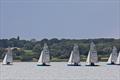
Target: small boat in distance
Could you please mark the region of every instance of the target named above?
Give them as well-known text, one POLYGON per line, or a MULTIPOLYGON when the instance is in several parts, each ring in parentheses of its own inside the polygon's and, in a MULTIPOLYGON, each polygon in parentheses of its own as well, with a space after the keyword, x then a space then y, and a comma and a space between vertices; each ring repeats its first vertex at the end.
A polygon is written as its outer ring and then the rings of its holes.
POLYGON ((120 65, 120 50, 119 52, 116 63, 118 65, 120 65))
POLYGON ((79 49, 77 44, 74 44, 73 51, 72 49, 71 54, 67 65, 70 66, 79 66, 80 64, 80 58, 79 49))
POLYGON ((86 62, 86 66, 98 66, 96 65, 94 64, 98 62, 98 60, 97 51, 94 43, 92 42, 91 41, 90 48, 86 62))
POLYGON ((116 63, 117 59, 117 48, 114 46, 113 45, 112 53, 111 53, 107 63, 109 65, 114 65, 116 63))
POLYGON ((45 42, 42 52, 41 50, 41 54, 37 64, 37 66, 49 66, 50 62, 50 56, 48 47, 46 43, 45 42))
POLYGON ((10 47, 7 48, 7 54, 6 52, 5 56, 3 60, 3 63, 1 64, 6 65, 10 65, 14 62, 13 61, 12 51, 10 47))

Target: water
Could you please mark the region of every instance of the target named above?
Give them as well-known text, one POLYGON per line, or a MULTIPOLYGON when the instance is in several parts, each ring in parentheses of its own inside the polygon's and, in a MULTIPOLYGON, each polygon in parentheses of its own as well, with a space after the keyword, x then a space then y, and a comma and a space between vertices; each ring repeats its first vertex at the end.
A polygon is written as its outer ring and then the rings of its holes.
POLYGON ((53 62, 52 61, 51 66, 36 66, 36 62, 14 62, 14 64, 12 65, 1 65, 0 63, 0 80, 120 80, 120 66, 114 65, 105 65, 107 64, 102 62, 97 64, 101 65, 99 66, 93 67, 85 66, 85 63, 82 62, 81 65, 83 66, 69 66, 65 65, 68 63, 64 62, 53 62))

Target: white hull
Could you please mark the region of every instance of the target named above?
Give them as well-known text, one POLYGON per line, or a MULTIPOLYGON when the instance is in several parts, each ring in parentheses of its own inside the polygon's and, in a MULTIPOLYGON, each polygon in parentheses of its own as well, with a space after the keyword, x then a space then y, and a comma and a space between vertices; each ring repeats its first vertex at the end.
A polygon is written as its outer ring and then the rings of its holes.
POLYGON ((38 61, 37 66, 49 66, 51 64, 49 63, 39 63, 38 61))
POLYGON ((71 66, 80 66, 82 64, 78 63, 69 63, 66 65, 71 66))

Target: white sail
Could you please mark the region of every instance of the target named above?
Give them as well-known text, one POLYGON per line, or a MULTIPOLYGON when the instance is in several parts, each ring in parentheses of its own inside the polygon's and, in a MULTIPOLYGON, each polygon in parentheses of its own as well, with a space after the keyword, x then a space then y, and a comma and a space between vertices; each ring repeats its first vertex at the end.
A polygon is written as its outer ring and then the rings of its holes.
POLYGON ((117 48, 114 46, 113 45, 112 53, 111 53, 109 58, 107 64, 115 64, 117 60, 117 48))
POLYGON ((43 62, 43 52, 42 50, 40 57, 38 61, 38 64, 41 64, 42 66, 43 62))
POLYGON ((91 64, 90 57, 90 53, 89 51, 86 62, 88 66, 89 65, 91 64))
POLYGON ((71 51, 70 57, 68 63, 68 64, 72 64, 73 60, 73 51, 71 51))
POLYGON ((80 57, 78 45, 74 44, 73 50, 71 52, 70 59, 69 57, 68 65, 78 65, 80 62, 80 57))
POLYGON ((98 62, 98 58, 96 48, 94 43, 92 42, 91 41, 90 48, 87 59, 86 61, 87 65, 91 65, 92 62, 93 64, 98 62))
POLYGON ((9 47, 7 52, 3 60, 3 64, 11 64, 13 61, 12 51, 10 47, 9 47))
POLYGON ((119 64, 120 66, 120 50, 117 58, 116 64, 119 64))
POLYGON ((50 61, 50 57, 48 47, 46 43, 45 42, 44 47, 42 51, 39 59, 37 64, 40 65, 49 65, 50 61))
POLYGON ((112 53, 111 55, 110 53, 110 56, 107 62, 107 64, 111 64, 112 53))

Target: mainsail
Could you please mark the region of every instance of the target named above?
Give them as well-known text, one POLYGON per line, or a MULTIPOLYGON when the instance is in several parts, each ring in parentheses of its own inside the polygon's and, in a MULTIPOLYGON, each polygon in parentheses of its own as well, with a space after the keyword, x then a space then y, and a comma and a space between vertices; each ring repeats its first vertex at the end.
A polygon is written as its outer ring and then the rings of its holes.
POLYGON ((37 65, 49 65, 50 61, 49 49, 48 48, 47 44, 45 43, 42 51, 39 59, 37 65))
POLYGON ((87 65, 92 65, 90 66, 95 65, 93 64, 98 62, 98 58, 96 48, 94 43, 92 42, 91 41, 90 48, 87 59, 86 61, 87 65))
POLYGON ((3 60, 3 64, 11 64, 13 61, 12 51, 10 47, 9 47, 7 52, 3 60))
POLYGON ((79 65, 80 61, 80 57, 78 45, 76 44, 74 44, 73 50, 71 52, 70 59, 69 57, 68 65, 79 65))
POLYGON ((120 65, 120 50, 117 58, 116 64, 120 65))
POLYGON ((112 53, 111 53, 109 58, 107 64, 115 64, 117 60, 117 48, 114 46, 113 45, 112 53))

